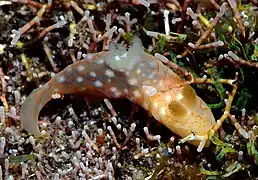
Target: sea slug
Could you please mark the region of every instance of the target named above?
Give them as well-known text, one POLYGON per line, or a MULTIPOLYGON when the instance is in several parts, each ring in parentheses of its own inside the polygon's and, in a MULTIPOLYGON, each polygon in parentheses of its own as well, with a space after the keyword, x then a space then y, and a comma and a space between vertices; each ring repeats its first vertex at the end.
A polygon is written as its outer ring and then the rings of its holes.
POLYGON ((109 51, 89 54, 82 60, 68 66, 43 86, 33 91, 28 97, 22 105, 20 111, 20 120, 25 130, 34 135, 39 136, 41 135, 38 125, 38 116, 40 111, 47 102, 51 100, 53 94, 57 93, 62 95, 67 94, 84 93, 93 96, 101 96, 111 98, 126 98, 138 104, 152 114, 154 118, 169 128, 173 132, 181 136, 182 138, 189 137, 189 135, 194 134, 194 138, 190 138, 192 144, 197 145, 200 152, 207 142, 207 133, 213 126, 216 122, 210 109, 204 101, 196 95, 195 91, 186 81, 182 79, 172 70, 155 57, 146 53, 139 39, 135 39, 129 48, 122 44, 118 45, 112 44, 110 46, 109 51))

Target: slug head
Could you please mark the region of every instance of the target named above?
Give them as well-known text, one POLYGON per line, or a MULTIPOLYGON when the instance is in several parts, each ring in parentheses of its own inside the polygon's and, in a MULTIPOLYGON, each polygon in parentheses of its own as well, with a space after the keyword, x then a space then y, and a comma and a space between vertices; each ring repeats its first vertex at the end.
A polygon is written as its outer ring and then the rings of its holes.
MULTIPOLYGON (((183 138, 193 133, 198 136, 206 136, 208 132, 213 126, 215 124, 215 120, 213 115, 210 109, 207 105, 202 99, 197 96, 194 90, 191 86, 187 84, 181 88, 171 90, 168 94, 173 94, 171 100, 166 104, 167 108, 167 113, 163 113, 166 115, 162 118, 162 123, 168 127, 172 131, 179 135, 183 138)), ((198 141, 190 141, 190 143, 198 146, 200 142, 198 141)), ((208 145, 208 142, 205 144, 208 145)))

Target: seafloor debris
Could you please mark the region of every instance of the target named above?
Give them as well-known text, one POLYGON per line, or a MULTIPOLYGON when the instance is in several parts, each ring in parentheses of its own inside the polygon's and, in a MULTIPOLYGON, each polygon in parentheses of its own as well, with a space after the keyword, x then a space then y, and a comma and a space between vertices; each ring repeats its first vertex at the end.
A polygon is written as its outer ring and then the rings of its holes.
POLYGON ((215 0, 204 1, 186 0, 182 1, 172 0, 109 0, 105 1, 83 0, 56 1, 10 0, 0 2, 0 95, 1 99, 0 110, 0 179, 150 179, 204 179, 208 178, 255 179, 258 175, 256 171, 258 161, 257 140, 257 111, 258 71, 257 1, 215 0), (210 133, 211 146, 200 153, 196 153, 196 148, 189 144, 181 144, 178 137, 172 133, 161 124, 153 120, 139 107, 132 108, 128 101, 114 101, 110 99, 94 105, 94 99, 86 98, 82 95, 74 96, 52 94, 53 100, 44 107, 40 115, 39 125, 44 137, 36 138, 23 130, 19 119, 20 105, 32 90, 42 85, 57 73, 72 63, 82 59, 89 53, 94 53, 108 50, 112 42, 130 42, 135 35, 141 39, 146 52, 156 56, 169 67, 177 69, 177 73, 191 83, 197 93, 209 106, 218 122, 213 128, 218 134, 210 133))

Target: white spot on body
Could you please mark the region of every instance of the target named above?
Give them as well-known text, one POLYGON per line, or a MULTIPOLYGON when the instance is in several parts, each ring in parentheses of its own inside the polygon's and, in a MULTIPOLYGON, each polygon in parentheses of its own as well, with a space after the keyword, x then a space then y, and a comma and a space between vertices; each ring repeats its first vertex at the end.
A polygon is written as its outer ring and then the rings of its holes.
POLYGON ((115 98, 116 97, 119 97, 123 94, 119 91, 118 91, 114 93, 115 98))
POLYGON ((158 103, 156 102, 154 102, 153 105, 154 108, 157 108, 158 107, 158 103))
POLYGON ((140 67, 144 68, 142 67, 145 67, 145 65, 146 64, 142 63, 141 62, 140 67))
POLYGON ((137 90, 134 90, 133 93, 134 97, 138 98, 141 97, 141 93, 137 90))
POLYGON ((112 92, 117 92, 117 88, 115 87, 111 87, 110 90, 112 92))
POLYGON ((90 76, 92 77, 96 77, 96 73, 94 72, 90 72, 90 76))
POLYGON ((129 70, 128 72, 127 70, 125 73, 126 76, 129 76, 130 74, 129 70))
POLYGON ((78 83, 82 83, 83 81, 83 77, 79 76, 76 78, 76 80, 78 83))
POLYGON ((149 63, 151 68, 156 68, 156 66, 157 66, 155 62, 151 61, 149 63))
POLYGON ((82 65, 78 65, 77 69, 79 73, 80 72, 81 72, 86 68, 82 65))
POLYGON ((159 87, 163 87, 164 86, 164 82, 163 81, 159 81, 158 86, 159 87))
POLYGON ((137 85, 138 82, 136 78, 132 78, 134 79, 130 79, 129 78, 128 83, 133 86, 137 85))
POLYGON ((165 98, 166 101, 169 102, 172 100, 172 96, 170 95, 166 95, 165 98))
POLYGON ((103 85, 104 84, 100 81, 98 80, 94 82, 94 85, 97 87, 102 87, 103 85))
POLYGON ((154 78, 154 77, 156 74, 156 72, 152 72, 148 77, 150 79, 154 78))
POLYGON ((61 95, 57 93, 53 94, 52 93, 52 97, 53 99, 57 99, 61 98, 61 95))
POLYGON ((127 57, 127 53, 125 53, 121 55, 121 57, 126 58, 127 57))
POLYGON ((166 114, 166 108, 165 107, 161 107, 160 110, 160 114, 163 116, 167 115, 166 114))
POLYGON ((183 96, 180 92, 176 97, 177 102, 178 101, 184 98, 183 97, 183 96))
POLYGON ((105 75, 109 77, 110 77, 110 78, 115 76, 114 71, 113 71, 109 69, 108 68, 105 72, 105 75))
POLYGON ((103 64, 104 62, 104 60, 100 59, 101 60, 97 60, 97 64, 103 64))
POLYGON ((118 56, 115 56, 115 60, 119 61, 120 60, 122 59, 118 56))
POLYGON ((145 91, 147 95, 151 97, 152 96, 156 94, 157 93, 157 89, 155 87, 147 85, 143 85, 142 87, 144 91, 145 91))
POLYGON ((90 60, 92 60, 94 56, 94 54, 87 54, 87 57, 86 58, 90 60))
POLYGON ((59 83, 61 83, 65 82, 65 77, 62 75, 56 77, 56 81, 59 83))
POLYGON ((66 71, 68 72, 72 72, 72 68, 71 65, 67 67, 66 71))

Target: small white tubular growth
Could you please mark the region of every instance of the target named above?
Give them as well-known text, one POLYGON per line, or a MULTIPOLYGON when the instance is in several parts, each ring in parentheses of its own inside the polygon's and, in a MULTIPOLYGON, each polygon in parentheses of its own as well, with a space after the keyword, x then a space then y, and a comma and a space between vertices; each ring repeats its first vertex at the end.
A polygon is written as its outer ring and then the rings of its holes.
POLYGON ((155 53, 155 55, 153 55, 164 63, 167 64, 169 61, 166 57, 158 53, 155 53))
POLYGON ((258 38, 257 37, 254 41, 254 42, 257 46, 258 42, 258 38))
POLYGON ((90 11, 88 10, 86 10, 85 13, 84 17, 89 18, 90 18, 89 15, 90 15, 90 11))
POLYGON ((223 46, 224 44, 224 42, 222 41, 221 41, 214 42, 214 45, 217 46, 223 46))
POLYGON ((124 33, 125 35, 125 31, 121 28, 120 29, 119 27, 118 32, 123 35, 124 33))
POLYGON ((188 13, 194 21, 195 20, 197 19, 196 15, 190 7, 188 7, 187 10, 188 13))
POLYGON ((2 168, 0 165, 0 180, 4 180, 2 179, 3 175, 2 168))
POLYGON ((55 173, 54 180, 59 180, 59 174, 57 173, 55 173))
POLYGON ((9 174, 9 159, 5 159, 4 162, 5 172, 5 176, 8 176, 9 174))
POLYGON ((18 107, 20 104, 20 100, 21 94, 20 96, 20 91, 16 90, 14 92, 15 99, 15 103, 18 107))
POLYGON ((223 3, 220 8, 220 12, 216 15, 219 17, 222 17, 225 13, 227 9, 227 3, 223 3))
POLYGON ((104 101, 106 105, 110 111, 113 117, 117 116, 117 114, 113 107, 111 103, 108 99, 105 98, 104 101))
POLYGON ((180 140, 180 143, 183 143, 187 141, 198 140, 200 140, 200 144, 198 145, 197 152, 201 152, 205 145, 208 138, 209 137, 196 135, 195 134, 191 134, 189 135, 184 138, 180 140))
POLYGON ((110 29, 109 29, 105 35, 107 37, 110 39, 112 38, 113 34, 113 33, 117 31, 117 26, 114 26, 110 29))
POLYGON ((14 30, 12 30, 13 36, 13 38, 11 42, 11 45, 16 45, 21 35, 20 31, 14 30))
POLYGON ((168 10, 164 10, 164 18, 165 30, 165 34, 168 35, 169 35, 170 31, 169 20, 169 11, 168 10))
POLYGON ((5 110, 3 106, 0 106, 0 123, 4 123, 5 121, 5 110))
POLYGON ((91 33, 95 33, 95 28, 94 30, 93 24, 91 19, 88 19, 87 21, 89 29, 91 33))
POLYGON ((176 151, 177 155, 181 155, 182 153, 181 148, 178 144, 176 147, 176 151))
POLYGON ((68 22, 64 20, 63 20, 61 21, 60 21, 53 25, 54 28, 59 28, 63 26, 68 22))
POLYGON ((239 123, 236 123, 234 124, 239 133, 240 134, 246 139, 250 138, 249 137, 248 133, 241 127, 239 123))
MULTIPOLYGON (((151 37, 158 38, 158 36, 160 33, 152 31, 146 31, 146 34, 151 37)), ((258 39, 258 38, 257 37, 257 39, 258 39)))
POLYGON ((1 137, 0 140, 0 154, 1 156, 4 152, 5 147, 6 143, 5 137, 1 137))
MULTIPOLYGON (((0 6, 6 5, 10 5, 13 1, 12 2, 10 1, 6 1, 2 0, 4 1, 0 1, 0 6)), ((1 175, 1 177, 2 177, 2 176, 1 175)))
POLYGON ((126 12, 125 15, 125 22, 128 24, 130 24, 130 13, 126 12))
POLYGON ((241 161, 243 160, 243 151, 239 151, 238 154, 238 160, 241 161))
POLYGON ((202 81, 208 80, 207 79, 207 75, 203 75, 202 79, 201 77, 202 81))
POLYGON ((105 19, 106 26, 105 30, 108 31, 110 28, 111 22, 111 18, 112 18, 111 14, 107 14, 106 21, 105 19))
POLYGON ((242 118, 243 117, 247 116, 246 115, 246 109, 244 107, 241 111, 242 118))
POLYGON ((106 62, 108 66, 115 70, 120 71, 128 70, 133 68, 133 64, 134 66, 139 60, 140 56, 144 51, 143 46, 142 48, 141 40, 138 38, 134 38, 132 44, 128 50, 128 52, 124 44, 121 44, 117 45, 113 43, 110 44, 110 51, 107 56, 106 58, 106 62))
POLYGON ((115 117, 111 117, 111 119, 115 126, 117 123, 117 118, 115 117))
POLYGON ((231 51, 229 51, 228 54, 230 57, 237 61, 240 59, 236 54, 231 51))
POLYGON ((236 8, 237 8, 236 1, 234 0, 228 0, 228 1, 230 5, 233 9, 236 8))
POLYGON ((188 44, 189 48, 190 47, 194 49, 195 49, 195 44, 194 44, 190 42, 188 44))
POLYGON ((148 1, 144 0, 139 0, 139 3, 143 5, 148 8, 150 5, 150 3, 148 1))
POLYGON ((251 24, 247 21, 244 21, 244 26, 247 27, 251 24))
POLYGON ((135 130, 136 126, 135 122, 134 124, 133 122, 130 127, 130 131, 133 132, 135 130))
POLYGON ((204 147, 207 140, 205 139, 201 140, 201 141, 197 149, 197 152, 201 152, 204 147))
POLYGON ((76 59, 79 60, 80 60, 82 56, 82 52, 80 51, 78 51, 77 54, 76 59))

